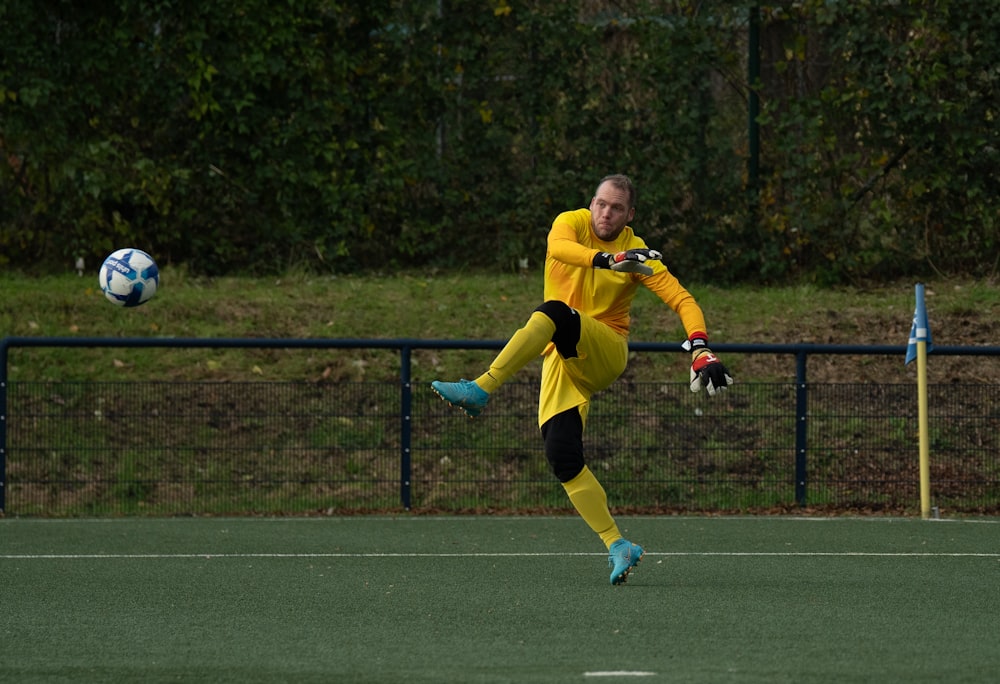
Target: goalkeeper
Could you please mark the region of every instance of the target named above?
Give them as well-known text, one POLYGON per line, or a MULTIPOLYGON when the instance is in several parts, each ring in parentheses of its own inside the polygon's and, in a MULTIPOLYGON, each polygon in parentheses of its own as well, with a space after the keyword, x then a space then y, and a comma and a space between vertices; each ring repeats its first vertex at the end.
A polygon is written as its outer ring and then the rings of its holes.
POLYGON ((485 372, 474 381, 432 382, 432 388, 444 399, 473 418, 482 412, 491 394, 534 358, 543 356, 538 416, 547 460, 581 518, 598 534, 608 549, 611 585, 622 584, 644 553, 642 547, 623 538, 609 509, 604 489, 584 462, 583 433, 592 394, 608 387, 626 368, 631 303, 640 285, 647 287, 678 315, 688 336, 684 346, 692 353, 691 391, 706 389, 711 396, 734 382, 726 368, 709 349, 703 312, 693 297, 660 261, 661 254, 647 247, 628 224, 635 216, 635 187, 626 175, 613 175, 601 179, 588 208, 558 214, 548 234, 544 281, 544 302, 533 312, 524 326, 516 331, 485 372))

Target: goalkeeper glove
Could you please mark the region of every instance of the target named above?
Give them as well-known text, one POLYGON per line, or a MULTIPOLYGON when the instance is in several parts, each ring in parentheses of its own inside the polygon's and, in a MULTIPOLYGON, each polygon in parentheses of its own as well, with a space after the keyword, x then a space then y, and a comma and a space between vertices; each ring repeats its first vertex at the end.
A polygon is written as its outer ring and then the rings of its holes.
POLYGON ((601 252, 594 256, 593 267, 615 270, 619 272, 638 273, 645 275, 652 275, 653 270, 643 262, 650 260, 659 260, 663 257, 660 252, 646 248, 638 248, 616 253, 601 252))
POLYGON ((692 350, 692 363, 690 373, 690 388, 692 392, 698 392, 704 388, 711 397, 719 391, 725 390, 735 382, 728 370, 708 347, 704 339, 697 338, 685 342, 683 346, 685 350, 692 350))

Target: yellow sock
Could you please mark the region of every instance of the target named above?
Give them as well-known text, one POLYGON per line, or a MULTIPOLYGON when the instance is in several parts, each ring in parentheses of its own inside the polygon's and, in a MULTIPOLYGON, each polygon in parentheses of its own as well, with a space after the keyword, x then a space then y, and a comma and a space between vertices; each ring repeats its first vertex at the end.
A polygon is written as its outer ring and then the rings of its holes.
POLYGON ((581 472, 571 480, 563 485, 572 503, 585 522, 597 533, 608 548, 622 536, 608 508, 606 494, 602 486, 586 465, 581 472))
POLYGON ((540 355, 551 340, 555 330, 555 323, 543 313, 535 311, 531 316, 523 328, 517 330, 491 364, 490 370, 474 381, 486 392, 491 393, 532 360, 540 355))

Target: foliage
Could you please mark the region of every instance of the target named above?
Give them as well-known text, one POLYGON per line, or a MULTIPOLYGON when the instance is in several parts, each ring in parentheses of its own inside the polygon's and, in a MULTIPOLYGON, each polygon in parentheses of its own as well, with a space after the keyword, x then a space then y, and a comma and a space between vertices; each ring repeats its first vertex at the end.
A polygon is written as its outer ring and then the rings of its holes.
POLYGON ((994 38, 1000 30, 1000 17, 986 5, 965 0, 831 3, 812 0, 769 9, 768 30, 783 36, 768 60, 775 75, 762 88, 779 92, 777 98, 767 98, 764 117, 772 168, 763 192, 771 208, 765 215, 765 242, 783 243, 780 272, 803 272, 828 282, 867 276, 893 277, 928 272, 994 277, 997 268, 1000 171, 995 120, 1000 89, 999 46, 994 38))
POLYGON ((998 263, 998 180, 996 114, 1000 17, 987 4, 964 0, 877 2, 784 1, 760 7, 762 71, 758 82, 748 84, 746 66, 753 2, 492 0, 480 3, 439 0, 321 0, 182 2, 15 0, 0 6, 0 195, 0 262, 31 272, 59 271, 81 256, 93 264, 115 248, 132 244, 195 273, 282 273, 291 269, 339 273, 380 267, 477 265, 514 270, 542 259, 547 228, 557 212, 585 205, 601 175, 622 170, 635 177, 641 194, 636 230, 668 253, 670 266, 687 279, 844 282, 852 279, 932 273, 993 276, 998 263), (752 87, 761 95, 761 182, 748 172, 747 103, 752 87))

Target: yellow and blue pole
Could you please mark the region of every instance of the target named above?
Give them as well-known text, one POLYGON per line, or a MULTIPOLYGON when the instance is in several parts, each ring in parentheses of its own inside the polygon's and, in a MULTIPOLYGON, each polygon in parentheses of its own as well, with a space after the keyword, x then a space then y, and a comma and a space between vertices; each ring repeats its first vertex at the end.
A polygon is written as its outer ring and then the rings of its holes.
POLYGON ((930 331, 924 298, 924 284, 916 284, 916 306, 906 356, 905 365, 916 359, 917 363, 918 389, 919 458, 920 500, 921 517, 928 520, 931 515, 928 412, 926 367, 927 363, 927 352, 932 348, 930 331))

